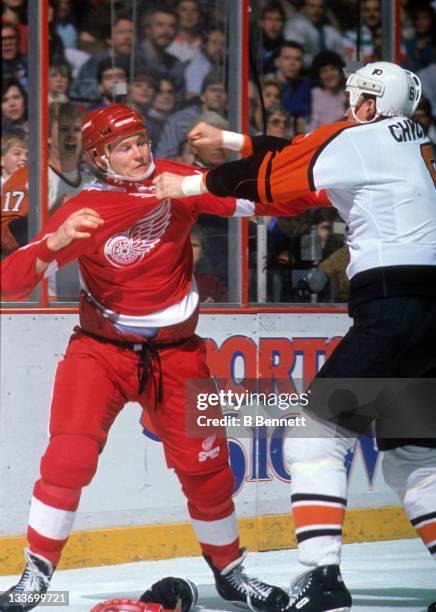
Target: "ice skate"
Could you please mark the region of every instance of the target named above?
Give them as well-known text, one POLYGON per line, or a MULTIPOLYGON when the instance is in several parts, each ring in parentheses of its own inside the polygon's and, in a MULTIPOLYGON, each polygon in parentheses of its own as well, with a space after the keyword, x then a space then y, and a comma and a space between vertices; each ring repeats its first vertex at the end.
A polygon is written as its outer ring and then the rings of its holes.
POLYGON ((217 591, 222 598, 235 604, 243 607, 247 607, 252 610, 259 610, 267 612, 278 612, 286 607, 290 597, 281 589, 263 582, 256 578, 248 576, 244 571, 242 564, 247 553, 245 549, 241 549, 241 556, 223 569, 216 568, 209 557, 205 556, 207 562, 211 568, 214 574, 217 591))
POLYGON ((351 608, 352 601, 351 596, 343 581, 338 565, 326 565, 315 568, 296 579, 291 588, 290 595, 290 601, 286 611, 291 612, 348 612, 351 608))
POLYGON ((26 565, 22 575, 18 583, 0 596, 0 612, 17 612, 30 610, 36 607, 42 601, 38 596, 46 593, 54 570, 52 564, 46 559, 26 549, 24 552, 26 561, 26 565))

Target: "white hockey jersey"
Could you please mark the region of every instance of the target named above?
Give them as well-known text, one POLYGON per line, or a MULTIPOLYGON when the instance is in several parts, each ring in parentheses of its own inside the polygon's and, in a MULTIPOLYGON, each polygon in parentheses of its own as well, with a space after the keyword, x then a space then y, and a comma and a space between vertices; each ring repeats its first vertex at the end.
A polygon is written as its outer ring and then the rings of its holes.
POLYGON ((278 141, 276 150, 264 151, 269 146, 268 139, 261 141, 246 136, 241 152, 252 157, 227 164, 210 171, 204 178, 209 191, 221 196, 231 194, 237 197, 246 197, 263 202, 278 202, 304 195, 311 191, 326 189, 332 203, 348 226, 347 242, 350 249, 350 263, 346 272, 351 279, 358 273, 375 268, 404 265, 436 266, 436 199, 435 184, 436 166, 429 141, 418 124, 405 117, 394 117, 363 124, 346 121, 324 126, 308 135, 297 137, 286 146, 278 141))

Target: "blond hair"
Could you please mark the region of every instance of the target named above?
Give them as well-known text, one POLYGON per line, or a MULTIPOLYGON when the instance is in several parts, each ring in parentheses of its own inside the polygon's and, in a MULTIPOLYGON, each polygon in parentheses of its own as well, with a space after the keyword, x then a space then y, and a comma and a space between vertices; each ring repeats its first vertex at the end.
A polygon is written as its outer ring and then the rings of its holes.
POLYGON ((3 133, 1 139, 1 155, 3 156, 14 146, 21 146, 28 149, 28 140, 27 136, 25 132, 21 130, 11 130, 3 133))

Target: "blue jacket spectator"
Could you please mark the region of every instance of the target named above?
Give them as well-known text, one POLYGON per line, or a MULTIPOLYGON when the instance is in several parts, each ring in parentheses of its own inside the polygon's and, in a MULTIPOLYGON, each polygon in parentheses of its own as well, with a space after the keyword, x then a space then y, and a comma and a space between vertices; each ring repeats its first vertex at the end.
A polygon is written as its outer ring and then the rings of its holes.
POLYGON ((273 76, 279 81, 283 88, 282 100, 283 104, 289 113, 296 117, 302 117, 306 119, 310 118, 311 108, 311 84, 310 80, 301 76, 301 72, 303 65, 303 59, 304 49, 299 43, 288 41, 283 44, 275 61, 276 72, 273 76))
POLYGON ((277 0, 271 0, 263 7, 260 24, 262 29, 262 52, 263 74, 269 74, 275 70, 274 61, 279 51, 281 46, 285 40, 283 35, 286 17, 282 4, 277 0))

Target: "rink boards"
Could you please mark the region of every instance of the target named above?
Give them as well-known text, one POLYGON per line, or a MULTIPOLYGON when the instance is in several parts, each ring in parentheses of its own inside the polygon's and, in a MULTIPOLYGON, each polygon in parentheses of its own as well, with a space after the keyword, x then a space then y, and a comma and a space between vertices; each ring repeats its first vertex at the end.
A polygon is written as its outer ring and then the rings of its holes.
MULTIPOLYGON (((184 499, 175 475, 165 467, 161 445, 139 425, 140 410, 138 405, 128 404, 113 427, 96 476, 91 486, 84 490, 73 533, 64 554, 62 567, 75 567, 200 554, 189 523, 184 499)), ((52 383, 57 362, 61 357, 77 317, 73 314, 3 314, 1 322, 0 501, 0 575, 18 572, 21 566, 21 552, 33 483, 38 474, 40 457, 47 443, 47 427, 52 383)), ((291 379, 311 378, 348 329, 350 320, 345 313, 275 312, 251 314, 203 314, 197 332, 207 340, 209 366, 214 377, 221 379, 234 378, 242 385, 245 377, 267 376, 271 359, 288 363, 291 379)), ((246 429, 243 438, 229 440, 232 466, 237 481, 235 499, 243 542, 253 550, 270 550, 295 546, 289 507, 289 475, 285 469, 280 435, 265 439, 255 427, 246 429)), ((350 491, 345 536, 347 542, 415 537, 414 530, 409 525, 394 495, 383 482, 378 455, 371 440, 361 439, 347 461, 350 491)))

